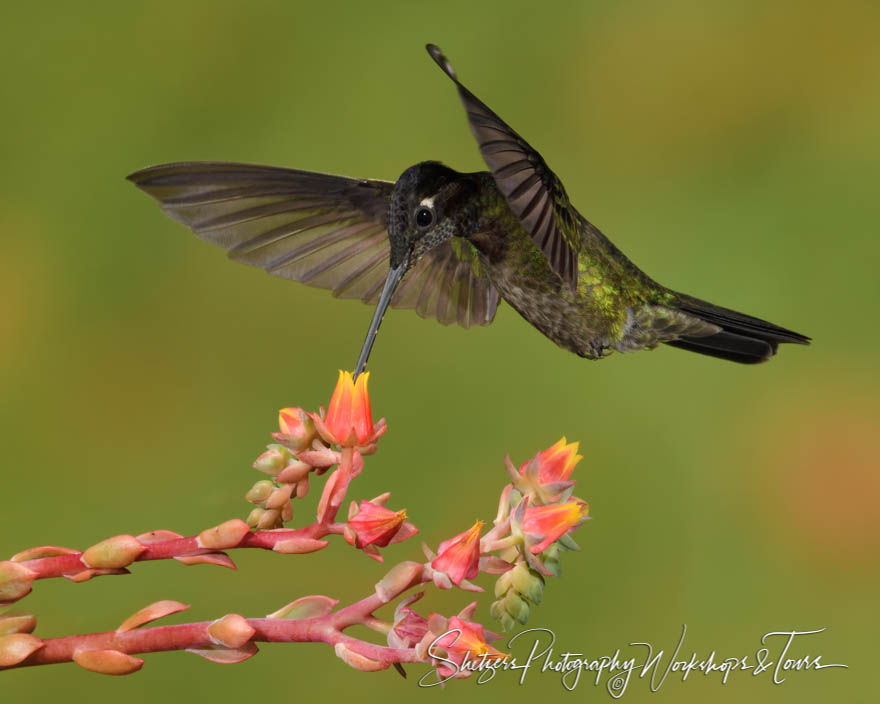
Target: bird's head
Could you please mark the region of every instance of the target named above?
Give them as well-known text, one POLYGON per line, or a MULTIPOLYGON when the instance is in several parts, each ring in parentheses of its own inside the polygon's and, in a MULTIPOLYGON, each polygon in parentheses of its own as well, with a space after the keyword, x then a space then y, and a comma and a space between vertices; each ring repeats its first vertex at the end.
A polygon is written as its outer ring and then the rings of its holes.
POLYGON ((437 162, 427 161, 415 165, 404 171, 395 184, 388 206, 387 225, 390 244, 390 264, 389 271, 355 370, 355 376, 363 370, 370 352, 380 323, 398 285, 406 273, 421 258, 453 237, 466 237, 476 229, 479 219, 477 196, 479 186, 475 175, 459 173, 437 162))
POLYGON ((455 236, 465 237, 474 230, 478 216, 474 195, 476 186, 469 174, 461 174, 437 162, 427 161, 408 168, 397 180, 390 201, 387 221, 391 250, 390 269, 403 265, 408 269, 427 253, 455 236))

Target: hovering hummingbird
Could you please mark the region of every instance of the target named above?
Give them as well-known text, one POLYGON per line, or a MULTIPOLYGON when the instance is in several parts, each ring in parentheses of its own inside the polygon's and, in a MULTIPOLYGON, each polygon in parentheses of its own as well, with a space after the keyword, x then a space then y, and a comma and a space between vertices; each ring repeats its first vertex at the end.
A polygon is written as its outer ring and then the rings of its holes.
POLYGON ((232 259, 260 267, 272 274, 331 290, 334 296, 359 299, 377 305, 354 372, 363 371, 387 307, 414 308, 419 315, 467 327, 491 324, 501 297, 554 343, 587 359, 599 359, 614 351, 624 352, 654 348, 660 343, 740 363, 762 362, 774 355, 780 342, 808 344, 810 338, 764 321, 671 290, 650 279, 572 206, 562 184, 537 151, 461 83, 448 60, 436 46, 429 44, 426 50, 455 85, 489 172, 459 173, 433 160, 408 167, 396 182, 351 178, 291 169, 222 162, 187 162, 157 166, 132 173, 127 179, 158 200, 166 214, 190 227, 197 236, 226 248, 232 259))

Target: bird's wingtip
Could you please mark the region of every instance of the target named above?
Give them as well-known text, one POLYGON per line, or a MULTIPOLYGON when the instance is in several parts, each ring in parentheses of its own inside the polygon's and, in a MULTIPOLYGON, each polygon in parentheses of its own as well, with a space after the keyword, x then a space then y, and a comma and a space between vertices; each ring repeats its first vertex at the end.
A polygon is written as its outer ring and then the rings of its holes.
POLYGON ((435 62, 448 76, 454 80, 457 80, 456 73, 451 64, 439 47, 429 42, 426 46, 426 50, 435 62))

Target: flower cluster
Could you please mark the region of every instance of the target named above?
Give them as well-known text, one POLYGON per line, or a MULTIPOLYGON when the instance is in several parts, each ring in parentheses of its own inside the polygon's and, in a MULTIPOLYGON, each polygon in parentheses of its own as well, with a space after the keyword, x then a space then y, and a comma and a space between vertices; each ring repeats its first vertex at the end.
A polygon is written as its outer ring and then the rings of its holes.
POLYGON ((570 534, 588 517, 588 504, 572 495, 575 482, 570 479, 573 469, 582 458, 577 452, 578 446, 563 439, 541 452, 517 470, 508 457, 505 463, 511 482, 503 490, 493 528, 481 537, 483 523, 478 521, 469 529, 441 543, 436 553, 423 545, 426 556, 425 574, 438 588, 447 589, 456 586, 469 591, 483 591, 473 581, 480 572, 500 574, 495 586, 496 601, 492 605, 491 614, 501 621, 503 630, 511 630, 517 622, 525 624, 532 607, 541 602, 546 577, 560 574, 559 559, 561 551, 579 549, 570 534))
POLYGON ((349 483, 363 468, 362 456, 376 452, 376 442, 387 429, 384 419, 373 423, 367 386, 370 373, 361 374, 355 382, 350 372, 341 371, 326 413, 322 407, 319 413, 309 413, 300 408, 284 408, 279 413, 279 431, 271 434, 274 440, 253 464, 254 468, 273 477, 256 482, 246 495, 246 499, 256 506, 248 516, 247 523, 256 529, 278 529, 293 518, 292 498, 302 499, 308 494, 311 474, 321 475, 348 457, 348 466, 335 473, 327 483, 331 490, 321 505, 324 514, 319 516, 319 521, 331 521, 349 483))

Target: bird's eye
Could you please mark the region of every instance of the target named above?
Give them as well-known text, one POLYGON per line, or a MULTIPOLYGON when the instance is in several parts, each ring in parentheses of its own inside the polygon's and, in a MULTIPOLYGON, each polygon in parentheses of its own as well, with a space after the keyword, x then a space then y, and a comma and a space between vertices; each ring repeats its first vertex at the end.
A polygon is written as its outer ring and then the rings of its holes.
POLYGON ((422 228, 428 227, 433 222, 434 216, 432 211, 427 208, 419 208, 416 213, 415 219, 418 226, 422 228))

